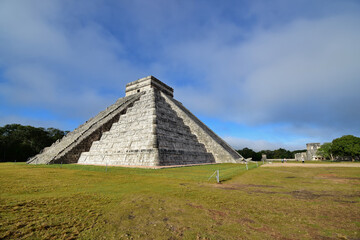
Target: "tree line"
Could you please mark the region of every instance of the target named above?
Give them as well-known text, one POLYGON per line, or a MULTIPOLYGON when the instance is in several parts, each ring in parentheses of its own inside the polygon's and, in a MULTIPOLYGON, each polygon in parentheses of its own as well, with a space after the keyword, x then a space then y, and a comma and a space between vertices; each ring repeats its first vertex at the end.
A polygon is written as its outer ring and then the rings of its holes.
POLYGON ((338 160, 338 161, 342 160, 360 161, 360 138, 352 135, 346 135, 339 138, 334 139, 332 142, 326 143, 325 143, 318 149, 317 154, 329 160, 334 161, 338 160))
POLYGON ((24 161, 40 152, 44 148, 49 146, 56 141, 66 135, 70 131, 64 131, 54 128, 45 128, 29 126, 25 126, 18 124, 8 124, 0 128, 0 162, 9 161, 24 161))
POLYGON ((301 150, 291 151, 281 148, 274 150, 262 150, 258 152, 255 152, 255 151, 247 147, 240 150, 237 150, 237 152, 243 156, 245 158, 252 158, 253 161, 260 161, 262 158, 262 154, 266 154, 266 158, 269 159, 284 159, 282 158, 293 159, 295 154, 296 153, 300 152, 304 152, 307 150, 301 150))
MULTIPOLYGON (((316 154, 323 157, 324 159, 334 161, 360 161, 360 138, 352 135, 346 135, 335 139, 331 142, 322 144, 318 150, 316 154)), ((291 151, 284 149, 280 148, 276 150, 262 150, 258 152, 248 148, 244 148, 241 150, 236 150, 245 158, 251 158, 255 161, 260 161, 262 157, 262 154, 266 154, 267 159, 281 159, 285 158, 292 159, 294 158, 296 153, 302 152, 306 152, 306 149, 302 150, 291 151)))

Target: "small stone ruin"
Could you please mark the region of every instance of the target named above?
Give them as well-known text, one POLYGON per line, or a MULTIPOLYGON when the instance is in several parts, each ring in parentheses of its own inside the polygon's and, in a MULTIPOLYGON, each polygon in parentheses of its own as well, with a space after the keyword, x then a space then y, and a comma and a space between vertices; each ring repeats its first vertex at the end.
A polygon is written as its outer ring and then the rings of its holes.
POLYGON ((308 143, 306 144, 307 148, 306 152, 304 152, 296 153, 295 156, 296 161, 300 161, 304 160, 308 161, 317 160, 323 160, 323 157, 317 155, 317 151, 321 146, 321 144, 319 143, 308 143))

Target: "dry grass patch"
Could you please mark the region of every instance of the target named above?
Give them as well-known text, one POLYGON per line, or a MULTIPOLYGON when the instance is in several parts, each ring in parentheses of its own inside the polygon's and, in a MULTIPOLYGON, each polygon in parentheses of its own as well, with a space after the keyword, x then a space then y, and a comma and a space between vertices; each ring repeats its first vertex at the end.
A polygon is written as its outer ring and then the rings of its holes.
POLYGON ((360 209, 359 168, 258 168, 254 165, 249 166, 252 170, 246 171, 245 165, 226 164, 155 170, 149 169, 111 168, 106 172, 104 167, 65 165, 35 166, 5 163, 0 165, 0 239, 231 239, 359 239, 360 209), (214 179, 208 182, 208 178, 216 169, 220 169, 220 175, 223 179, 222 184, 216 184, 214 179))

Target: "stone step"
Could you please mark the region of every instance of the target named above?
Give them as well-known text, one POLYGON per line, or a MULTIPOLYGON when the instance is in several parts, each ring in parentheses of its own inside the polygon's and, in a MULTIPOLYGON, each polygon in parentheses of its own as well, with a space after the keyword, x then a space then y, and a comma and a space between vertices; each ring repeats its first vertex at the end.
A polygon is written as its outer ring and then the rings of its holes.
POLYGON ((122 129, 128 130, 131 129, 137 130, 149 128, 152 128, 154 120, 153 119, 149 119, 146 121, 139 121, 141 122, 136 121, 122 122, 118 125, 111 130, 113 130, 118 131, 122 129))
MULTIPOLYGON (((129 108, 127 112, 126 111, 126 115, 137 114, 141 113, 146 114, 155 115, 156 113, 156 109, 155 107, 147 108, 140 108, 141 110, 140 112, 139 108, 133 108, 137 106, 132 106, 134 107, 129 108)), ((124 116, 125 118, 125 115, 124 116)))
POLYGON ((140 149, 154 146, 155 143, 156 145, 156 139, 154 135, 152 136, 141 138, 131 138, 131 141, 127 140, 126 138, 122 138, 114 139, 110 141, 102 141, 100 144, 99 141, 93 142, 92 147, 91 145, 90 151, 96 151, 109 150, 114 149, 114 151, 125 148, 129 147, 133 149, 136 148, 140 148, 140 149))
POLYGON ((101 155, 88 153, 83 153, 79 159, 79 163, 86 164, 86 163, 97 164, 106 165, 104 164, 113 165, 123 165, 146 166, 153 166, 157 165, 156 162, 158 156, 156 151, 150 150, 145 150, 143 151, 137 152, 115 153, 105 155, 101 155))
POLYGON ((191 144, 176 142, 161 142, 161 140, 158 144, 158 148, 161 149, 175 150, 192 151, 206 152, 204 145, 196 144, 191 144))
POLYGON ((154 133, 154 129, 153 126, 149 127, 137 126, 135 128, 135 126, 130 130, 125 129, 127 128, 122 128, 114 129, 105 136, 107 137, 102 137, 102 139, 104 139, 111 135, 117 136, 122 138, 123 137, 137 135, 153 134, 154 133))
POLYGON ((173 131, 172 131, 168 128, 164 128, 160 125, 157 125, 157 127, 156 131, 158 134, 167 135, 171 134, 175 136, 191 136, 191 138, 195 137, 195 135, 191 134, 189 134, 189 132, 183 129, 177 129, 173 131))

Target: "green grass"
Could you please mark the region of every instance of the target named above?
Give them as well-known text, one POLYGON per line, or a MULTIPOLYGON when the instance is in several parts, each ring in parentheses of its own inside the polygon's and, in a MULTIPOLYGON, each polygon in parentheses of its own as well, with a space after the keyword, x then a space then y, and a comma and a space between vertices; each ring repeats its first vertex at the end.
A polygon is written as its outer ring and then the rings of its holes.
MULTIPOLYGON (((351 164, 358 163, 360 162, 344 161, 338 161, 322 160, 306 160, 305 163, 308 164, 336 164, 340 163, 351 164)), ((286 164, 289 163, 303 163, 300 161, 295 161, 293 160, 289 161, 289 159, 286 163, 286 164)), ((280 160, 274 161, 270 161, 270 159, 268 159, 268 162, 278 162, 276 163, 283 162, 280 160)))
POLYGON ((360 239, 360 168, 257 168, 255 164, 249 164, 249 171, 245 170, 245 165, 231 164, 223 164, 161 169, 145 169, 110 167, 106 167, 71 165, 28 165, 21 163, 1 163, 0 168, 0 239, 16 239, 20 238, 37 239, 325 239, 360 239), (222 183, 217 185, 214 177, 208 181, 213 172, 219 169, 222 183))

